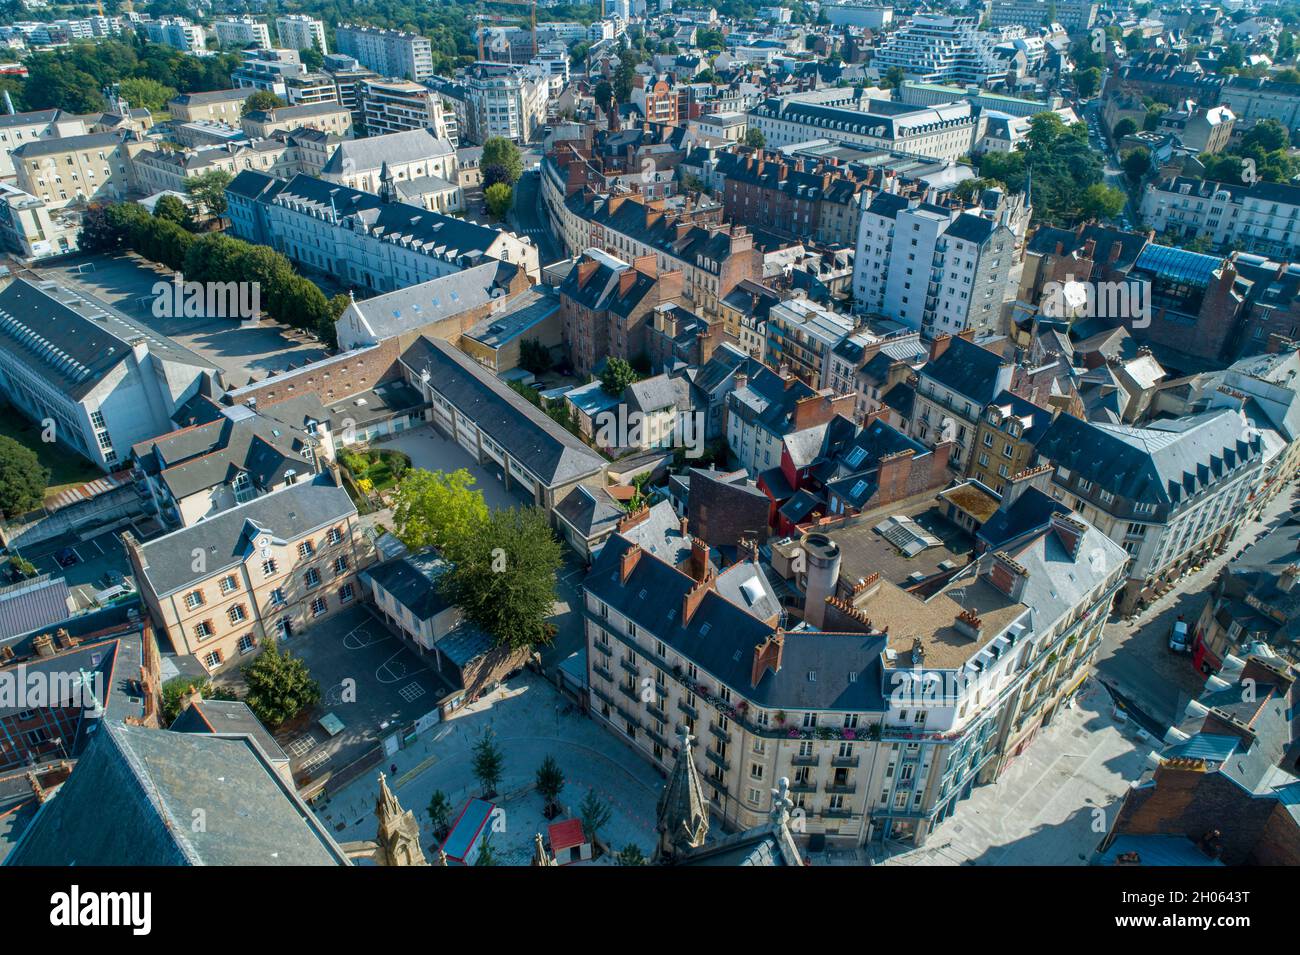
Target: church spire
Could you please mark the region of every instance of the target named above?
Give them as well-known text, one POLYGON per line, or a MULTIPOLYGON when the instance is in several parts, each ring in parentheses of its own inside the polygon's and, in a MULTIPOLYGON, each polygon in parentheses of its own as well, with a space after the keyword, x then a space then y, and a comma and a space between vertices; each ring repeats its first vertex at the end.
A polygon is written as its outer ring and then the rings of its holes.
POLYGON ((404 810, 388 786, 385 775, 379 772, 379 791, 375 812, 378 819, 377 843, 379 847, 381 864, 396 866, 420 866, 428 864, 420 845, 418 823, 411 811, 404 810))
POLYGON ((380 180, 379 195, 380 199, 386 203, 391 203, 396 202, 398 198, 395 180, 386 160, 382 162, 379 179, 380 180))
POLYGON ((658 802, 657 830, 660 836, 656 853, 660 861, 669 861, 685 850, 702 846, 709 828, 709 813, 698 772, 693 760, 692 745, 694 737, 684 729, 679 734, 680 744, 675 764, 658 802))
POLYGON ((558 864, 554 858, 549 855, 545 848, 542 837, 540 833, 535 834, 534 852, 533 857, 530 863, 531 867, 546 867, 555 866, 558 864))

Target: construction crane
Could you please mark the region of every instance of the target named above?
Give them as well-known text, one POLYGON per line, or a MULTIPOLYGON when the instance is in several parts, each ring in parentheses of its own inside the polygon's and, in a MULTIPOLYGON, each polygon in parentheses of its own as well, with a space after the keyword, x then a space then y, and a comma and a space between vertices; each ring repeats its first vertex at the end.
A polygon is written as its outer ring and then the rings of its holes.
MULTIPOLYGON (((536 0, 490 0, 496 5, 519 6, 528 6, 530 10, 530 26, 532 41, 533 53, 534 57, 538 53, 536 11, 537 7, 536 0)), ((486 58, 484 44, 483 28, 481 24, 478 30, 478 58, 481 62, 486 58)), ((487 16, 486 12, 482 9, 485 4, 480 4, 480 12, 487 16)))

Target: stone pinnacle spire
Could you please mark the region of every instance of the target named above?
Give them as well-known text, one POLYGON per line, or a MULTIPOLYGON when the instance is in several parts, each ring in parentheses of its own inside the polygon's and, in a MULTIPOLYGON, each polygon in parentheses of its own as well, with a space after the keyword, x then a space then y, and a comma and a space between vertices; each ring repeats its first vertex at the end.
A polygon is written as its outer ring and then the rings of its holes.
POLYGON ((709 813, 698 772, 693 760, 692 744, 695 738, 684 729, 679 733, 680 745, 673 769, 658 801, 657 828, 659 839, 657 854, 661 859, 670 860, 682 851, 703 845, 709 826, 709 813))

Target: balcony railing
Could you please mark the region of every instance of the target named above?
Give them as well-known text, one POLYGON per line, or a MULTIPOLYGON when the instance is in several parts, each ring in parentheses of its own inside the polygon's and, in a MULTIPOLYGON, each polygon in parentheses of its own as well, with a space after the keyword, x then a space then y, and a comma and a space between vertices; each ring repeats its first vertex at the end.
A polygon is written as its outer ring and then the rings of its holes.
POLYGON ((706 758, 724 771, 729 771, 731 767, 729 762, 722 756, 711 749, 705 751, 706 758))
POLYGON ((791 757, 791 764, 794 766, 818 766, 820 756, 815 754, 813 755, 795 755, 791 757))
POLYGON ((856 768, 859 764, 860 757, 855 754, 850 756, 832 756, 831 761, 832 767, 841 768, 856 768))
POLYGON ((714 722, 710 722, 709 727, 712 734, 724 742, 731 742, 731 734, 714 722))
POLYGON ((834 783, 828 783, 825 787, 825 791, 830 794, 854 794, 857 790, 857 784, 852 782, 838 784, 834 783))

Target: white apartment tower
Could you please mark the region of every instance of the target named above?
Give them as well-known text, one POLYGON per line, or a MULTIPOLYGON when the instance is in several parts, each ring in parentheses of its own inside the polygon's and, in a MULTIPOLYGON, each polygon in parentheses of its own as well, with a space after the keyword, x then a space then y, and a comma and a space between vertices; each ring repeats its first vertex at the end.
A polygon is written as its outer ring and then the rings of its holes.
POLYGON ((300 50, 308 49, 314 46, 323 54, 328 52, 323 24, 320 20, 301 14, 278 16, 275 22, 279 42, 282 47, 300 50))
POLYGON ((873 57, 872 66, 878 68, 882 74, 895 67, 901 68, 907 78, 927 82, 947 82, 982 85, 1001 81, 1006 76, 1006 67, 995 55, 992 35, 978 31, 973 17, 918 14, 883 41, 873 57))

